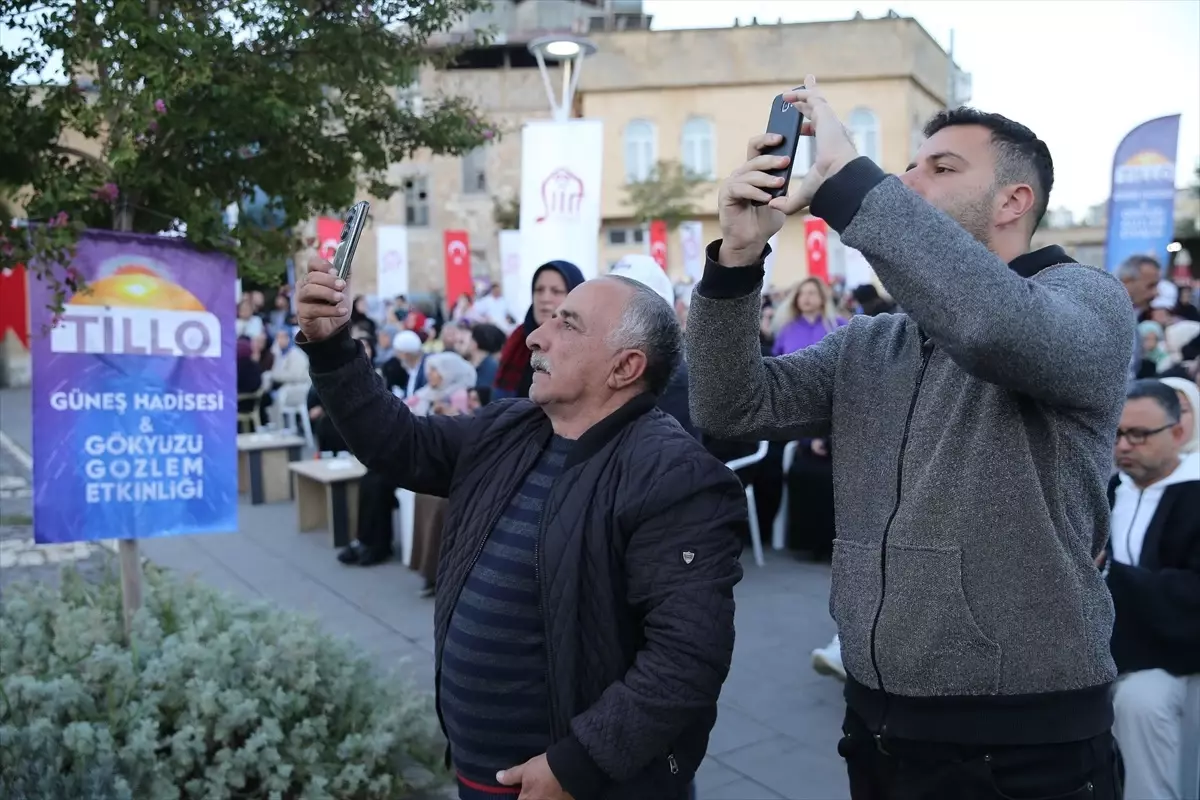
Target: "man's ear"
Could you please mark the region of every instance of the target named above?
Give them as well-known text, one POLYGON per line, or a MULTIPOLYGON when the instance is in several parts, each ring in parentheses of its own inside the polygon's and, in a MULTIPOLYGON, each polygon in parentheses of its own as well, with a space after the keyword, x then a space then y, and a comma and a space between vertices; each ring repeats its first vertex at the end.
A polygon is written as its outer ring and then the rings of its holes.
POLYGON ((1009 224, 1025 217, 1031 222, 1036 199, 1033 189, 1027 184, 1020 183, 1009 186, 1001 197, 999 209, 999 225, 1009 224))
POLYGON ((607 384, 610 389, 617 391, 627 388, 641 380, 646 370, 647 362, 645 354, 638 350, 627 349, 619 352, 614 358, 613 365, 608 378, 607 384))

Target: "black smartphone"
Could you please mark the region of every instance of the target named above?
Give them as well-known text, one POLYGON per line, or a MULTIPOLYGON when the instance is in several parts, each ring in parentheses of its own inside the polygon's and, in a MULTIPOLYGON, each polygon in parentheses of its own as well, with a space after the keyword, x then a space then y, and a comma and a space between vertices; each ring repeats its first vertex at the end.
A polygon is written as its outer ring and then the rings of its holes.
POLYGON ((786 195, 788 189, 802 128, 803 116, 797 108, 783 99, 783 94, 776 96, 773 102, 766 130, 767 134, 776 134, 782 137, 782 141, 774 147, 763 150, 763 154, 789 157, 789 162, 786 167, 774 170, 766 170, 767 174, 784 178, 784 183, 779 187, 765 189, 774 198, 786 195))
POLYGON ((352 206, 345 218, 338 245, 332 261, 338 278, 348 280, 351 270, 351 266, 358 242, 367 220, 370 206, 368 202, 364 201, 352 206))

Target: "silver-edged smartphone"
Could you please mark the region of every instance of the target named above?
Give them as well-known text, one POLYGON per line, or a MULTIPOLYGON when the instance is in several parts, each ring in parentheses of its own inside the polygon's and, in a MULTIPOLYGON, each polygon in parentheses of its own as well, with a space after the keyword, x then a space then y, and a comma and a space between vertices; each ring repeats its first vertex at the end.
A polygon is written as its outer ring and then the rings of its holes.
POLYGON ((360 236, 366 224, 370 207, 368 202, 364 201, 354 204, 346 215, 339 242, 332 261, 338 278, 347 281, 350 275, 352 262, 360 236))

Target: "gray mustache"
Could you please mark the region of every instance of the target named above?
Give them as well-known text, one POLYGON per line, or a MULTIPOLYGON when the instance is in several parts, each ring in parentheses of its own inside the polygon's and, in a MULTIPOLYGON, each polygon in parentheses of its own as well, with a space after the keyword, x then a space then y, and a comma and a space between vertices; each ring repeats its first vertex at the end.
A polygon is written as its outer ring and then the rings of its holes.
POLYGON ((547 372, 547 373, 551 372, 550 361, 544 356, 536 353, 531 356, 530 363, 533 369, 547 372))

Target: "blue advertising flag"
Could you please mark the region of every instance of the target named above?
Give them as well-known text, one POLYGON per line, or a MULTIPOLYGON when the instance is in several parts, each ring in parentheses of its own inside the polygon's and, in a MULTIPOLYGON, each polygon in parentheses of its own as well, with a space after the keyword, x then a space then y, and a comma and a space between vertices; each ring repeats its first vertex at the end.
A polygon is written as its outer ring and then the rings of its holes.
POLYGON ((62 313, 53 317, 51 289, 41 280, 30 280, 34 474, 34 532, 37 543, 58 543, 115 538, 128 539, 200 533, 233 532, 238 529, 237 407, 234 299, 228 289, 237 276, 234 262, 224 255, 198 252, 179 239, 88 230, 79 242, 71 268, 87 281, 87 288, 66 298, 62 313))
POLYGON ((1167 247, 1174 239, 1174 210, 1177 146, 1180 116, 1174 115, 1147 121, 1129 132, 1118 147, 1114 156, 1111 191, 1108 209, 1106 245, 1106 269, 1112 273, 1128 257, 1136 255, 1150 255, 1165 265, 1168 260, 1167 247))

